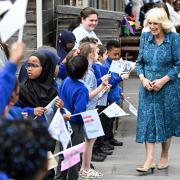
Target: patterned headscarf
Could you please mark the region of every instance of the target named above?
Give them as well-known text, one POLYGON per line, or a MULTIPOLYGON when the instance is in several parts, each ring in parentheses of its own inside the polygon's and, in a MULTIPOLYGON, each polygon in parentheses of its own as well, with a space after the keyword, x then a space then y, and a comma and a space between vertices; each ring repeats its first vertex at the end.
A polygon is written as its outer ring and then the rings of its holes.
POLYGON ((60 58, 60 61, 61 63, 66 56, 72 49, 67 49, 66 44, 68 43, 72 43, 74 44, 76 39, 74 35, 71 31, 65 30, 63 32, 58 35, 57 46, 57 52, 60 58))

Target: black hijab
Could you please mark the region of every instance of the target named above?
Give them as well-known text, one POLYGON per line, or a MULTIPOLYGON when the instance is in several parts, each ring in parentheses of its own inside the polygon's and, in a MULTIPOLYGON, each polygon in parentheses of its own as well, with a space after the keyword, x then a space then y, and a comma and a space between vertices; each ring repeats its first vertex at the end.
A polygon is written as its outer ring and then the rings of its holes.
MULTIPOLYGON (((37 52, 41 52, 41 53, 45 54, 45 57, 46 55, 48 59, 52 61, 53 67, 53 72, 55 71, 56 65, 58 65, 60 62, 60 57, 54 52, 53 51, 46 48, 42 48, 39 50, 37 50, 37 52)), ((25 68, 28 62, 28 60, 26 60, 21 67, 21 69, 20 69, 18 78, 19 82, 25 81, 24 80, 27 78, 28 74, 27 76, 27 72, 26 68, 25 68)))
POLYGON ((25 107, 40 107, 38 106, 44 107, 52 101, 54 97, 56 97, 58 93, 54 86, 55 82, 53 76, 54 72, 53 65, 53 59, 49 59, 45 53, 38 51, 40 52, 36 52, 30 56, 36 56, 39 60, 42 67, 42 71, 40 76, 36 79, 30 79, 27 77, 25 81, 23 81, 20 85, 20 90, 19 103, 25 107))

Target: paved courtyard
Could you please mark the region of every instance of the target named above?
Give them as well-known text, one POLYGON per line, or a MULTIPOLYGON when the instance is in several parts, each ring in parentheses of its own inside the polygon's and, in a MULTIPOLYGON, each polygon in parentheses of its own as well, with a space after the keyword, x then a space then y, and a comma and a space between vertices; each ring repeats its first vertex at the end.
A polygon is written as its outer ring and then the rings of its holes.
MULTIPOLYGON (((116 133, 116 138, 124 142, 124 147, 116 147, 114 151, 113 155, 108 156, 104 162, 98 163, 93 163, 96 169, 100 170, 104 175, 103 179, 108 180, 131 180, 129 179, 138 180, 180 180, 180 138, 175 138, 173 139, 170 151, 170 166, 168 170, 159 170, 155 169, 154 174, 149 174, 144 176, 140 175, 135 171, 136 167, 142 164, 144 160, 145 156, 145 150, 143 144, 136 144, 135 139, 136 118, 133 114, 120 119, 118 131, 116 133)), ((134 106, 137 107, 138 99, 138 88, 140 83, 136 76, 132 76, 128 81, 124 82, 124 91, 128 97, 130 97, 129 101, 131 101, 134 106)), ((157 164, 159 159, 161 146, 157 143, 156 150, 156 156, 157 164)), ((128 109, 127 103, 124 103, 123 106, 126 112, 129 112, 128 109)))

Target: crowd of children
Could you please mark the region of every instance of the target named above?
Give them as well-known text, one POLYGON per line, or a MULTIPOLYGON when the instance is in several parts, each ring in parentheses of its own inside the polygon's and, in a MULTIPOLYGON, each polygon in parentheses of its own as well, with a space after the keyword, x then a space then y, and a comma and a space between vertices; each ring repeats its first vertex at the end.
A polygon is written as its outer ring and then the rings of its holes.
MULTIPOLYGON (((12 120, 13 119, 21 118, 21 115, 25 113, 27 118, 32 119, 36 118, 36 121, 40 120, 45 122, 46 121, 44 116, 45 108, 58 94, 64 103, 64 107, 73 114, 83 112, 87 110, 95 109, 97 107, 102 110, 104 108, 110 103, 114 102, 121 103, 121 90, 118 84, 125 78, 129 78, 113 73, 109 73, 108 70, 112 60, 118 60, 120 57, 120 44, 115 40, 107 42, 107 49, 103 46, 97 43, 87 42, 80 43, 79 50, 72 50, 73 53, 71 58, 67 58, 66 67, 67 76, 58 90, 54 79, 54 73, 56 68, 57 62, 53 66, 54 60, 47 56, 49 50, 39 50, 31 55, 25 63, 25 68, 28 72, 23 75, 24 80, 19 84, 15 76, 15 70, 12 76, 13 80, 5 78, 6 82, 1 83, 1 88, 5 88, 2 85, 8 84, 7 81, 11 81, 11 90, 8 86, 9 96, 7 98, 8 93, 3 97, 7 97, 6 103, 1 103, 1 114, 12 120), (107 101, 104 105, 98 104, 101 98, 100 95, 104 88, 107 93, 107 101)), ((111 144, 113 137, 113 119, 108 119, 105 115, 100 118, 105 132, 105 137, 99 137, 94 148, 93 147, 96 139, 87 139, 84 134, 83 129, 83 121, 80 115, 69 118, 73 132, 72 137, 72 146, 77 145, 85 140, 85 144, 86 148, 82 158, 82 164, 80 169, 78 164, 67 170, 67 172, 60 172, 60 160, 57 170, 55 178, 60 179, 64 177, 68 179, 77 179, 80 171, 80 177, 88 177, 95 178, 104 176, 99 172, 91 168, 91 159, 97 161, 103 161, 108 154, 112 154, 114 148, 111 144)), ((11 65, 9 62, 0 73, 3 75, 7 65, 11 65)), ((91 42, 91 37, 87 39, 91 42)), ((6 76, 10 75, 8 72, 6 76)), ((51 147, 49 150, 53 151, 51 147)), ((2 76, 1 80, 4 80, 2 76)))
MULTIPOLYGON (((7 62, 3 61, 0 73, 0 114, 6 118, 6 120, 1 118, 0 125, 0 153, 0 178, 23 179, 48 179, 60 179, 77 180, 79 175, 83 178, 102 178, 103 174, 93 168, 91 161, 104 161, 107 155, 113 154, 114 146, 121 146, 124 144, 115 140, 113 134, 113 128, 114 118, 108 118, 105 114, 101 113, 100 118, 105 136, 92 139, 88 139, 84 130, 82 115, 71 116, 71 114, 79 113, 98 108, 99 113, 114 102, 121 104, 124 95, 120 86, 120 82, 129 78, 129 74, 119 74, 109 71, 112 61, 120 60, 121 54, 120 43, 114 39, 107 42, 106 46, 103 46, 99 40, 93 37, 84 37, 78 42, 79 46, 73 49, 77 38, 70 31, 66 30, 59 35, 57 42, 57 50, 58 54, 51 48, 44 47, 31 54, 22 66, 18 77, 19 83, 16 77, 16 72, 18 64, 22 58, 24 49, 24 43, 14 43, 9 50, 9 57, 5 57, 7 62), (66 121, 69 121, 72 131, 71 137, 72 147, 85 141, 85 152, 83 153, 81 162, 77 164, 65 171, 60 170, 62 157, 60 155, 56 175, 54 169, 50 170, 44 178, 47 170, 47 150, 54 152, 55 146, 55 142, 49 135, 47 130, 48 124, 45 115, 46 107, 56 96, 60 96, 56 103, 66 121), (18 121, 23 118, 26 121, 18 121)), ((85 22, 89 12, 96 12, 91 8, 85 8, 83 18, 85 22)), ((60 143, 60 151, 63 150, 60 143)))

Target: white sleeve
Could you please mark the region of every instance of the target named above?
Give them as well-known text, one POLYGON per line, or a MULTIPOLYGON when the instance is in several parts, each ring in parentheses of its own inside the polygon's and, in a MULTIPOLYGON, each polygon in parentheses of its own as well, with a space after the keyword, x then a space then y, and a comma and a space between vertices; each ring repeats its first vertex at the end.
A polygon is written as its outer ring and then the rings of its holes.
POLYGON ((80 32, 82 31, 81 30, 78 26, 78 28, 76 28, 73 30, 73 34, 74 34, 76 38, 76 42, 74 48, 72 49, 76 49, 79 48, 79 42, 84 38, 84 34, 80 32))
POLYGON ((169 3, 166 3, 167 6, 169 11, 170 17, 171 20, 174 26, 179 26, 180 24, 180 16, 169 3))
POLYGON ((128 5, 130 2, 130 0, 123 0, 125 1, 125 5, 128 5))

